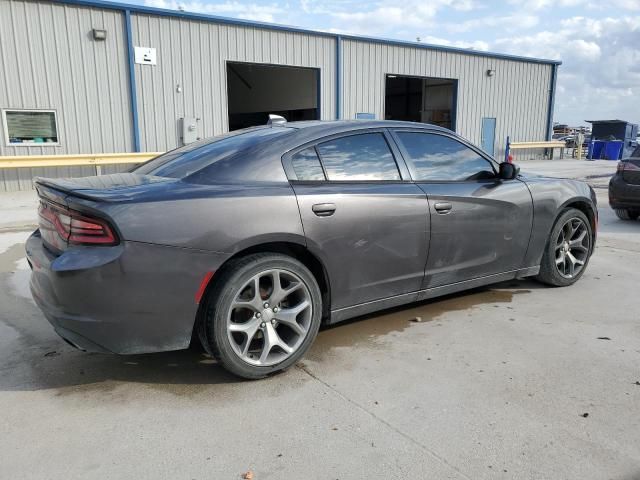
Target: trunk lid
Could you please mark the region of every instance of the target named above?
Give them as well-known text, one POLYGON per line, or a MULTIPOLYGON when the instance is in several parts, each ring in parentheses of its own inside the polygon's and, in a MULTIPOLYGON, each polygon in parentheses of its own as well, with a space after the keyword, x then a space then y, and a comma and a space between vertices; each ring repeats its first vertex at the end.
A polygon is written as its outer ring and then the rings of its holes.
POLYGON ((104 214, 100 212, 100 203, 131 200, 148 191, 151 184, 159 184, 176 181, 172 179, 126 173, 109 175, 91 177, 54 179, 46 178, 35 178, 35 187, 40 200, 38 209, 39 217, 39 229, 44 243, 53 253, 61 253, 73 245, 113 245, 119 242, 114 228, 104 214), (92 202, 78 202, 79 198, 92 202), (84 204, 80 209, 77 204, 84 204))
POLYGON ((176 179, 125 172, 107 175, 75 178, 45 178, 39 177, 35 178, 36 189, 42 198, 41 189, 45 195, 51 194, 50 190, 55 190, 58 197, 71 195, 76 197, 99 201, 116 201, 130 198, 148 190, 149 185, 175 183, 176 179))

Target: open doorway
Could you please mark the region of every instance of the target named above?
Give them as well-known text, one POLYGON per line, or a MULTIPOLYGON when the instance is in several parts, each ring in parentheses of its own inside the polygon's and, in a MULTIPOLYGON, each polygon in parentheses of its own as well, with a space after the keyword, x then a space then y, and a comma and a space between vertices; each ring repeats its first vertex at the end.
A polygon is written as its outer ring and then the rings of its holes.
POLYGON ((385 119, 409 121, 433 124, 447 128, 455 131, 456 94, 457 86, 457 80, 431 77, 421 77, 394 75, 387 75, 385 86, 385 119))
POLYGON ((229 123, 229 130, 235 130, 247 127, 266 124, 270 113, 280 115, 290 121, 310 120, 319 119, 319 69, 232 62, 227 62, 228 107, 229 123))

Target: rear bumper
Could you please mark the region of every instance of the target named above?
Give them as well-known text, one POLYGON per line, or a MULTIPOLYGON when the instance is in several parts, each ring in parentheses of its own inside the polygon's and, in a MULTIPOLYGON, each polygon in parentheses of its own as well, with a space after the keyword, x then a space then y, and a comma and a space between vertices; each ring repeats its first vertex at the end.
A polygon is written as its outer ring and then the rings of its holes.
POLYGON ((615 174, 611 179, 609 183, 609 203, 612 209, 631 208, 640 209, 640 185, 635 185, 625 182, 619 174, 615 174))
POLYGON ((146 353, 182 349, 189 345, 198 307, 194 296, 207 272, 216 271, 228 255, 210 252, 131 242, 126 242, 114 247, 76 247, 54 257, 44 246, 37 230, 26 242, 27 257, 32 268, 31 289, 34 300, 60 336, 82 350, 123 354, 146 353))

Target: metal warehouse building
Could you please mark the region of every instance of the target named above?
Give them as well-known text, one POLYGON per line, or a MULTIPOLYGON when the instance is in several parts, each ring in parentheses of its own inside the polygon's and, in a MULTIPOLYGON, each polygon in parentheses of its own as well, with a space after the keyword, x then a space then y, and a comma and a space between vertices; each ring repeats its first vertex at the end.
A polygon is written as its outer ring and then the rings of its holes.
MULTIPOLYGON (((326 33, 240 20, 116 3, 85 0, 42 1, 0 0, 0 105, 3 133, 0 143, 0 156, 130 152, 161 152, 192 141, 251 125, 264 124, 269 113, 279 113, 289 120, 378 118, 428 122, 451 128, 500 158, 507 135, 514 141, 537 141, 550 139, 556 74, 559 62, 398 41, 326 33)), ((0 169, 0 190, 28 189, 34 175, 60 176, 95 174, 95 167, 53 167, 49 168, 0 169)))

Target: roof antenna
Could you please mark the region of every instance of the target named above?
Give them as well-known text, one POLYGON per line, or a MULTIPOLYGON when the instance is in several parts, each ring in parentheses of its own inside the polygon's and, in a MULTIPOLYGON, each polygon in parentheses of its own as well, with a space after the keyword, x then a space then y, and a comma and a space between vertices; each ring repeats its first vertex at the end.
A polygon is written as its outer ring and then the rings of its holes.
POLYGON ((273 127, 274 125, 278 126, 286 125, 287 121, 285 118, 279 115, 271 114, 269 114, 269 119, 267 123, 267 125, 269 125, 273 127))

